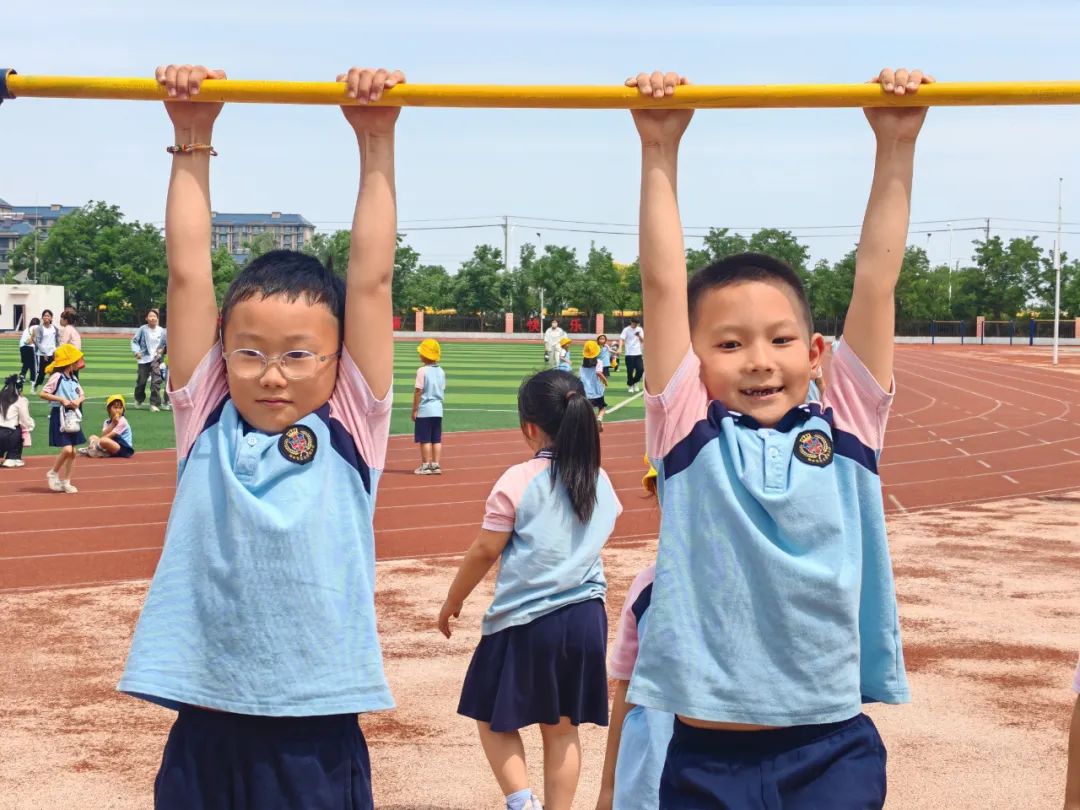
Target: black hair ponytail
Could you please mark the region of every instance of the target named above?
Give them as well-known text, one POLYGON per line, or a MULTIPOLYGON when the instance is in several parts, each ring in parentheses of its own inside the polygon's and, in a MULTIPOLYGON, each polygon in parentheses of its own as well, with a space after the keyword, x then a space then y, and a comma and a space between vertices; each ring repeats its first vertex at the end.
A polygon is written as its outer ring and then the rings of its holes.
POLYGON ((5 379, 3 387, 0 391, 0 416, 6 418, 10 408, 18 399, 21 394, 21 377, 18 375, 11 375, 5 379))
POLYGON ((600 438, 595 415, 579 379, 569 372, 558 370, 544 370, 523 381, 518 394, 519 417, 522 424, 529 423, 536 425, 553 440, 550 449, 553 453, 551 468, 552 486, 559 479, 566 486, 574 512, 582 523, 588 522, 596 505, 597 480, 600 466, 600 438))

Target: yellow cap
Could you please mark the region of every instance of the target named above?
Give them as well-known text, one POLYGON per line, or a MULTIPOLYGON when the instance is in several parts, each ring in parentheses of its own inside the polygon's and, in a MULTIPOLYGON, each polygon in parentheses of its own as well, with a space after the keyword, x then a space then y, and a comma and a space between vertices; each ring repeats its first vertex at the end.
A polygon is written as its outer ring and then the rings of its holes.
POLYGON ((600 352, 599 344, 594 340, 590 340, 585 342, 582 353, 585 359, 590 359, 598 357, 600 352))
POLYGON ((559 345, 564 347, 571 344, 572 342, 571 338, 567 337, 563 337, 560 341, 559 345))
POLYGON ((112 394, 107 397, 105 403, 106 409, 107 411, 113 402, 119 401, 126 411, 126 403, 123 395, 117 394, 112 394))
POLYGON ((46 366, 45 373, 50 375, 56 369, 64 368, 77 362, 84 357, 84 353, 70 344, 63 344, 56 349, 53 362, 46 366))
POLYGON ((653 467, 647 455, 645 454, 644 461, 649 470, 642 480, 642 484, 645 490, 651 494, 655 494, 656 490, 656 480, 658 476, 657 470, 653 467))
POLYGON ((439 362, 441 355, 441 347, 438 341, 431 338, 423 340, 419 345, 417 350, 421 357, 434 362, 439 362))

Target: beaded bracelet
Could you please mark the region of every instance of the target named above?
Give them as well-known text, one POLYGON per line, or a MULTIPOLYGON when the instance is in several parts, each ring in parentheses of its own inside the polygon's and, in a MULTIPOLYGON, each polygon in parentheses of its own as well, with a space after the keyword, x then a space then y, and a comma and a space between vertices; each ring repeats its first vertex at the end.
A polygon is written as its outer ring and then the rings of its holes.
POLYGON ((168 146, 166 150, 169 154, 187 154, 199 151, 208 151, 211 156, 218 156, 218 152, 209 144, 194 143, 196 144, 180 144, 168 146))

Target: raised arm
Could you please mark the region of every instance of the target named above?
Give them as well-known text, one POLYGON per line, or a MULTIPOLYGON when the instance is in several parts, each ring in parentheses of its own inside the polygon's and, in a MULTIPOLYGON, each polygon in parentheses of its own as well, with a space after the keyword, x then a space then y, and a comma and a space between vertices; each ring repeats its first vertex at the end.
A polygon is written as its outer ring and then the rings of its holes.
MULTIPOLYGON (((211 253, 211 215, 209 181, 210 150, 199 149, 173 155, 166 210, 166 246, 168 266, 167 304, 172 335, 171 374, 174 389, 185 386, 200 362, 217 340, 218 313, 212 278, 211 253)), ((226 79, 224 71, 189 65, 157 67, 156 79, 176 101, 164 103, 174 127, 174 146, 212 145, 213 125, 223 105, 219 103, 193 103, 188 100, 197 97, 203 79, 226 79)))
POLYGON ((393 376, 392 283, 397 234, 394 135, 400 107, 365 107, 366 101, 377 101, 386 89, 406 81, 401 71, 352 68, 337 79, 347 84, 349 97, 361 100, 362 104, 342 107, 343 113, 356 134, 360 157, 360 184, 352 228, 348 266, 345 330, 345 346, 377 398, 383 398, 391 388, 393 376))
MULTIPOLYGON (((874 175, 857 251, 854 290, 844 326, 844 339, 884 389, 889 390, 893 372, 895 321, 894 295, 905 252, 909 223, 915 144, 927 112, 926 108, 904 107, 866 108, 865 114, 876 136, 876 153, 874 175)), ((881 83, 883 92, 901 95, 916 93, 922 84, 932 82, 933 78, 918 71, 884 69, 874 81, 881 83)))
MULTIPOLYGON (((661 393, 691 346, 687 308, 687 275, 683 236, 677 201, 677 161, 679 144, 693 114, 693 110, 665 110, 635 109, 632 113, 641 141, 642 163, 639 236, 639 251, 644 317, 651 327, 644 343, 649 362, 645 375, 646 389, 652 393, 661 393)), ((676 74, 656 72, 642 73, 626 80, 626 86, 637 86, 640 93, 658 99, 675 94, 677 86, 688 84, 688 80, 676 74)))

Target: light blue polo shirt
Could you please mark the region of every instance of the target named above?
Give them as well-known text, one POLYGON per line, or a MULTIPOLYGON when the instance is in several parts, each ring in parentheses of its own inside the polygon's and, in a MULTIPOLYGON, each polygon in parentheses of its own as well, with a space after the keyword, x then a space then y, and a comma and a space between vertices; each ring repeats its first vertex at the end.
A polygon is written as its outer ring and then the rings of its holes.
POLYGON ((483 528, 501 532, 510 531, 511 536, 501 555, 493 601, 482 619, 482 635, 488 635, 512 627, 526 624, 561 607, 595 598, 605 598, 607 586, 599 553, 612 532, 622 507, 605 472, 600 468, 597 481, 597 502, 589 522, 582 523, 573 510, 566 487, 557 479, 553 482, 550 473, 551 451, 541 451, 534 459, 510 468, 497 481, 487 501, 483 528))
POLYGON ((213 348, 184 388, 171 393, 176 417, 179 475, 163 550, 133 638, 119 690, 171 708, 187 704, 244 714, 274 716, 309 716, 373 711, 394 706, 384 674, 375 621, 373 515, 376 487, 385 459, 391 399, 376 400, 349 355, 342 353, 336 387, 330 401, 279 435, 264 434, 246 425, 229 397, 220 348, 213 348))
POLYGON ((421 390, 421 396, 417 412, 417 418, 434 417, 442 417, 445 394, 446 379, 444 369, 437 364, 424 364, 418 370, 415 387, 421 390))
POLYGON ((909 701, 877 464, 892 396, 884 391, 846 343, 838 343, 822 403, 801 404, 770 429, 709 399, 700 378, 700 362, 690 349, 663 394, 646 396, 648 451, 656 469, 663 508, 659 548, 648 626, 644 632, 628 698, 631 702, 706 721, 784 726, 838 722, 859 714, 864 700, 897 703, 909 701))
POLYGON ((579 374, 585 393, 586 398, 590 400, 600 398, 604 396, 604 387, 600 381, 597 373, 598 367, 587 367, 583 365, 579 369, 579 374))

